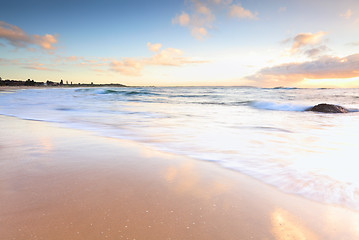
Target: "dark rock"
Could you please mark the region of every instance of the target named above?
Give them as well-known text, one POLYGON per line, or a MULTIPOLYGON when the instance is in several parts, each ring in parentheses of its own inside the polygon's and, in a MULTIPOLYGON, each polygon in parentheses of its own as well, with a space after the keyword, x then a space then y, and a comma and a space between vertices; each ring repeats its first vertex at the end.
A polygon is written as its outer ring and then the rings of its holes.
POLYGON ((349 111, 341 106, 329 104, 323 103, 321 104, 319 104, 307 109, 306 110, 306 111, 310 111, 326 113, 348 113, 349 111))

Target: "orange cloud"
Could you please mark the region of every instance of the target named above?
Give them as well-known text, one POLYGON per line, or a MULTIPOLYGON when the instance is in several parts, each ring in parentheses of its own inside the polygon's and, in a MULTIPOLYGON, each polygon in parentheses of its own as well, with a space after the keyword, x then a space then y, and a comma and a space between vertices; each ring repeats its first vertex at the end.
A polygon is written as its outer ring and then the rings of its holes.
POLYGON ((253 13, 249 10, 243 8, 240 3, 236 4, 235 4, 231 6, 230 7, 229 12, 229 16, 232 17, 241 19, 245 18, 252 19, 257 19, 258 12, 254 13, 253 13))
POLYGON ((228 11, 228 15, 232 17, 239 18, 257 19, 258 13, 253 13, 249 10, 245 9, 239 4, 232 4, 232 0, 189 0, 187 6, 189 6, 189 13, 183 12, 179 15, 172 19, 172 24, 178 24, 189 29, 193 37, 199 40, 201 40, 208 36, 208 30, 213 28, 212 24, 216 21, 216 14, 221 11, 228 11))
POLYGON ((67 57, 66 60, 71 62, 76 61, 79 59, 77 56, 69 56, 71 57, 67 57))
POLYGON ((162 44, 158 43, 155 44, 147 43, 149 50, 156 53, 154 55, 148 58, 137 59, 133 58, 125 58, 121 61, 113 60, 110 65, 112 70, 128 76, 140 76, 142 69, 146 66, 156 65, 159 66, 180 66, 190 64, 205 63, 205 61, 199 61, 190 59, 192 58, 183 57, 183 51, 179 49, 171 48, 160 50, 162 44))
POLYGON ((20 65, 20 61, 17 59, 12 59, 0 58, 0 65, 4 66, 11 65, 20 65))
POLYGON ((26 47, 29 45, 36 45, 43 49, 48 51, 51 52, 50 50, 54 50, 54 46, 53 45, 57 43, 57 41, 56 36, 49 34, 43 35, 45 36, 35 35, 29 35, 21 29, 19 27, 0 21, 0 39, 4 39, 6 40, 12 45, 16 47, 26 47))
POLYGON ((24 67, 24 68, 36 70, 47 71, 58 71, 60 70, 50 68, 40 65, 35 65, 31 66, 32 65, 28 66, 24 67))
POLYGON ((139 76, 141 73, 142 68, 143 69, 143 62, 135 59, 128 58, 124 58, 126 59, 119 61, 113 60, 111 64, 112 70, 118 72, 122 73, 123 75, 132 76, 139 76))
POLYGON ((292 47, 290 51, 293 54, 297 53, 301 48, 308 46, 313 46, 318 44, 321 43, 323 36, 324 36, 328 33, 327 32, 319 31, 321 32, 313 33, 302 33, 298 34, 294 37, 292 47))
POLYGON ((181 15, 177 15, 173 20, 172 18, 172 23, 174 24, 178 24, 182 26, 187 26, 190 22, 190 17, 187 13, 183 12, 182 13, 181 15))
MULTIPOLYGON (((173 24, 177 24, 188 27, 193 37, 200 40, 207 36, 208 31, 207 30, 208 28, 212 28, 212 23, 215 21, 216 17, 212 12, 210 5, 210 2, 206 2, 198 0, 191 0, 191 15, 182 11, 182 15, 177 15, 172 21, 173 24)), ((216 3, 220 5, 221 1, 218 1, 216 3)))
POLYGON ((179 66, 184 64, 186 59, 181 57, 180 57, 183 53, 181 50, 172 48, 168 48, 163 50, 157 54, 151 57, 146 63, 150 65, 154 65, 173 66, 179 66))
POLYGON ((108 67, 115 59, 111 58, 96 57, 90 58, 84 58, 86 57, 71 55, 73 56, 64 56, 56 55, 54 60, 58 66, 59 65, 65 66, 72 65, 78 67, 86 67, 90 69, 91 70, 98 72, 104 72, 106 71, 108 67))
POLYGON ((208 32, 206 28, 202 27, 193 27, 191 31, 192 36, 193 36, 198 40, 200 40, 207 36, 208 32))
POLYGON ((202 61, 194 60, 190 59, 192 58, 182 57, 183 53, 183 51, 179 49, 172 48, 169 48, 162 50, 156 54, 149 58, 144 61, 146 65, 151 65, 172 66, 181 66, 187 64, 191 64, 204 63, 207 61, 202 61))
POLYGON ((39 62, 40 59, 25 59, 27 58, 12 59, 0 58, 0 65, 5 66, 9 65, 11 66, 15 65, 21 67, 21 68, 37 70, 46 71, 60 71, 59 69, 53 68, 57 66, 54 64, 50 64, 46 63, 46 64, 39 62))
POLYGON ((197 0, 193 0, 195 8, 195 11, 198 13, 205 15, 211 15, 212 13, 210 9, 202 2, 197 0))
POLYGON ((162 46, 163 45, 159 43, 153 44, 152 45, 149 41, 147 44, 149 50, 154 52, 158 52, 162 46))
POLYGON ((35 35, 33 35, 33 43, 34 43, 39 46, 46 50, 53 50, 54 48, 53 44, 56 44, 57 42, 57 40, 55 36, 48 34, 47 34, 43 36, 35 35))
POLYGON ((348 9, 346 12, 339 15, 340 16, 346 19, 348 19, 352 16, 352 12, 351 9, 348 9))
POLYGON ((306 79, 331 79, 335 78, 339 79, 359 77, 359 53, 351 55, 342 58, 326 56, 317 60, 300 63, 289 63, 263 69, 254 75, 245 78, 254 82, 260 85, 271 86, 286 85, 300 82, 306 79))
POLYGON ((16 26, 9 24, 6 23, 2 21, 0 21, 0 39, 4 39, 10 42, 10 44, 11 44, 17 47, 23 47, 30 43, 31 41, 31 39, 23 30, 16 26))

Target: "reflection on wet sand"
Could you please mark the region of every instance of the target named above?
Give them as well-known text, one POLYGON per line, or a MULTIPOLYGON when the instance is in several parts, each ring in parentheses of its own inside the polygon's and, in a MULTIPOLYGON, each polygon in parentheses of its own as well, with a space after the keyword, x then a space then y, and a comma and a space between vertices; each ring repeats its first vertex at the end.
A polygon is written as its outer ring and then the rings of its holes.
POLYGON ((209 199, 227 192, 232 191, 233 183, 222 178, 222 179, 215 176, 208 178, 203 178, 198 170, 193 160, 188 160, 183 162, 182 162, 177 166, 172 165, 165 170, 164 174, 164 178, 170 185, 173 191, 175 191, 180 194, 188 193, 195 197, 200 198, 209 199))
POLYGON ((333 208, 310 202, 300 198, 281 193, 272 188, 238 173, 226 170, 208 162, 201 162, 179 156, 157 152, 131 142, 99 137, 79 131, 55 128, 39 122, 23 121, 11 118, 0 117, 0 132, 0 239, 32 240, 39 239, 63 240, 138 239, 217 239, 303 240, 332 239, 357 240, 358 229, 357 224, 358 214, 349 213, 340 209, 328 210, 333 208), (309 211, 299 211, 297 206, 304 207, 309 211))
POLYGON ((46 138, 42 138, 41 140, 40 138, 40 143, 39 145, 41 146, 42 152, 46 153, 52 151, 54 148, 53 144, 51 140, 52 139, 46 138))
POLYGON ((292 215, 288 212, 282 209, 278 208, 273 211, 271 215, 271 220, 273 227, 273 233, 276 239, 277 240, 316 240, 319 238, 315 234, 311 232, 311 230, 306 227, 301 223, 299 219, 292 215))

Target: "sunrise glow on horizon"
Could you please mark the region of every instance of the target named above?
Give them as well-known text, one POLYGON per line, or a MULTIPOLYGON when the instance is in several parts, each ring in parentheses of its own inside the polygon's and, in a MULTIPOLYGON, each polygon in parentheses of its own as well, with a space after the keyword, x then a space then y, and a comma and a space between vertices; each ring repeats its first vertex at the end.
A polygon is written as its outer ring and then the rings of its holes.
POLYGON ((35 81, 60 80, 77 83, 119 83, 131 86, 244 86, 274 87, 278 86, 299 87, 359 87, 359 4, 357 0, 330 1, 322 0, 315 1, 281 0, 268 1, 262 0, 207 0, 145 1, 141 0, 129 1, 76 1, 72 2, 56 1, 27 1, 16 0, 2 4, 0 22, 0 76, 4 79, 34 79, 35 81))

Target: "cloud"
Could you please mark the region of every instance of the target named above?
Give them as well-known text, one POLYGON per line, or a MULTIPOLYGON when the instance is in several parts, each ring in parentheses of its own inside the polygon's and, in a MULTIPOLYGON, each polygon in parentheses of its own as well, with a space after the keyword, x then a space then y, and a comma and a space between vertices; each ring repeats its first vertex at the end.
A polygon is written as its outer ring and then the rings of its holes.
POLYGON ((186 26, 189 25, 190 21, 190 17, 187 13, 183 12, 182 13, 181 15, 175 15, 177 16, 173 19, 172 20, 172 24, 178 24, 182 26, 186 26))
POLYGON ((340 13, 342 14, 338 15, 346 19, 350 19, 351 15, 352 17, 352 13, 351 9, 349 9, 344 13, 340 13))
POLYGON ((43 49, 49 51, 47 52, 52 52, 49 50, 54 50, 54 46, 53 45, 57 43, 57 39, 56 36, 49 34, 43 35, 45 36, 35 35, 30 35, 28 34, 18 27, 7 23, 2 21, 0 21, 0 39, 3 39, 7 41, 12 45, 16 47, 22 47, 24 48, 32 45, 36 45, 43 49))
POLYGON ((20 47, 24 47, 28 44, 31 43, 31 38, 22 30, 18 27, 10 24, 8 24, 2 21, 0 21, 0 39, 4 39, 10 42, 13 46, 20 47))
POLYGON ((215 20, 216 20, 216 16, 213 14, 211 9, 210 8, 209 3, 205 3, 199 0, 192 0, 194 7, 194 12, 192 15, 190 23, 190 29, 192 36, 196 38, 197 40, 201 40, 205 38, 208 34, 208 30, 206 29, 210 29, 213 27, 212 25, 215 20))
POLYGON ((278 83, 284 84, 301 82, 306 79, 325 79, 336 78, 340 79, 358 77, 359 75, 359 53, 340 58, 340 57, 325 56, 313 61, 309 61, 301 63, 289 63, 262 69, 254 75, 246 77, 246 79, 267 85, 278 85, 278 83))
POLYGON ((189 7, 188 12, 183 11, 180 15, 176 15, 172 20, 172 24, 177 24, 183 27, 187 27, 190 31, 191 35, 198 40, 202 40, 208 36, 209 30, 213 28, 213 24, 216 20, 216 14, 222 11, 227 12, 228 16, 239 19, 245 18, 254 20, 257 19, 258 12, 254 13, 249 10, 242 7, 240 3, 236 4, 232 4, 232 0, 189 0, 185 2, 187 2, 189 7))
POLYGON ((107 71, 100 69, 91 69, 94 71, 99 73, 103 73, 107 71))
POLYGON ((359 41, 357 42, 352 42, 347 44, 347 45, 354 46, 359 46, 359 41))
POLYGON ((183 51, 179 49, 172 48, 168 48, 160 51, 162 44, 158 43, 152 45, 149 41, 147 44, 149 50, 156 53, 156 54, 149 58, 148 59, 144 59, 142 62, 147 65, 152 65, 173 66, 179 66, 190 63, 198 63, 201 61, 193 61, 187 58, 182 57, 183 53, 183 51))
POLYGON ((281 43, 284 44, 291 44, 291 48, 282 55, 287 56, 300 55, 311 58, 311 59, 316 58, 323 56, 329 53, 327 52, 331 50, 322 42, 324 42, 323 37, 328 34, 326 33, 328 32, 320 31, 316 33, 300 33, 295 36, 296 37, 284 39, 281 43))
POLYGON ((232 0, 212 0, 214 3, 219 5, 220 4, 227 5, 232 3, 232 0))
POLYGON ((124 58, 120 61, 112 60, 110 66, 113 71, 118 72, 124 75, 131 76, 140 76, 142 71, 145 66, 182 66, 188 64, 195 64, 204 63, 207 61, 195 60, 187 57, 183 57, 183 51, 179 49, 169 48, 161 50, 162 44, 158 43, 155 44, 147 43, 147 46, 150 51, 156 53, 148 58, 124 58))
POLYGON ((0 64, 1 66, 16 65, 22 65, 22 61, 21 61, 18 59, 14 59, 0 58, 0 64))
POLYGON ((154 52, 158 52, 162 46, 163 45, 159 43, 153 44, 152 45, 149 41, 147 44, 149 50, 154 52))
POLYGON ((29 66, 24 66, 24 68, 29 69, 35 70, 48 71, 59 71, 58 69, 54 69, 50 68, 40 65, 31 65, 29 66))
POLYGON ((5 66, 18 66, 22 68, 29 69, 45 71, 62 71, 58 69, 56 69, 56 64, 44 63, 41 62, 47 62, 42 59, 36 58, 29 59, 25 58, 9 59, 4 58, 0 58, 0 65, 5 66))
POLYGON ((257 19, 258 12, 254 13, 253 13, 249 10, 243 8, 240 3, 239 3, 235 5, 231 5, 229 9, 229 16, 232 17, 241 19, 245 18, 252 19, 257 19))
POLYGON ((151 65, 172 66, 180 66, 188 64, 191 64, 204 63, 208 61, 194 60, 190 58, 184 57, 183 56, 183 51, 179 49, 172 48, 168 48, 163 50, 146 60, 145 62, 147 65, 151 65))
POLYGON ((322 55, 328 51, 330 50, 327 46, 323 45, 320 45, 320 46, 312 48, 310 48, 304 51, 304 55, 305 55, 310 58, 314 58, 318 57, 322 55))
POLYGON ((194 0, 196 1, 193 1, 195 6, 196 12, 200 14, 207 15, 207 16, 212 15, 212 13, 210 9, 202 2, 198 0, 194 0))
POLYGON ((46 50, 54 50, 54 48, 53 44, 56 44, 57 42, 57 40, 55 36, 48 34, 47 34, 43 36, 35 35, 33 35, 33 43, 37 45, 46 50))
POLYGON ((278 13, 281 13, 287 11, 287 7, 281 7, 278 9, 278 13))
POLYGON ((191 31, 192 36, 194 37, 198 40, 200 40, 207 36, 208 32, 206 28, 202 27, 193 27, 191 31))
POLYGON ((114 60, 112 61, 111 66, 112 70, 118 72, 122 73, 123 75, 132 76, 139 76, 141 73, 142 68, 143 70, 143 65, 142 61, 136 59, 126 58, 125 59, 120 61, 114 60))
POLYGON ((178 24, 181 26, 185 26, 189 28, 191 32, 192 36, 199 40, 203 39, 207 34, 208 32, 206 28, 211 28, 211 22, 214 21, 214 15, 211 14, 210 10, 206 7, 202 5, 203 6, 198 6, 196 12, 197 10, 197 14, 193 14, 191 18, 188 13, 182 12, 182 14, 181 15, 177 15, 173 20, 172 18, 172 24, 178 24))
POLYGON ((181 50, 172 48, 168 48, 161 51, 157 54, 148 59, 148 60, 146 63, 149 65, 154 65, 173 66, 179 66, 183 64, 184 64, 182 60, 181 56, 183 53, 181 50))
POLYGON ((70 56, 66 58, 66 61, 73 62, 79 60, 77 59, 81 59, 79 57, 75 56, 70 56))
POLYGON ((310 33, 301 33, 297 35, 294 37, 292 46, 291 51, 293 53, 295 53, 300 49, 307 46, 312 46, 321 43, 322 39, 323 36, 327 34, 326 32, 321 31, 314 34, 310 33))
POLYGON ((19 65, 23 68, 35 70, 48 71, 62 71, 58 69, 56 69, 56 64, 47 63, 43 63, 47 61, 45 61, 40 59, 19 59, 18 64, 19 65))

